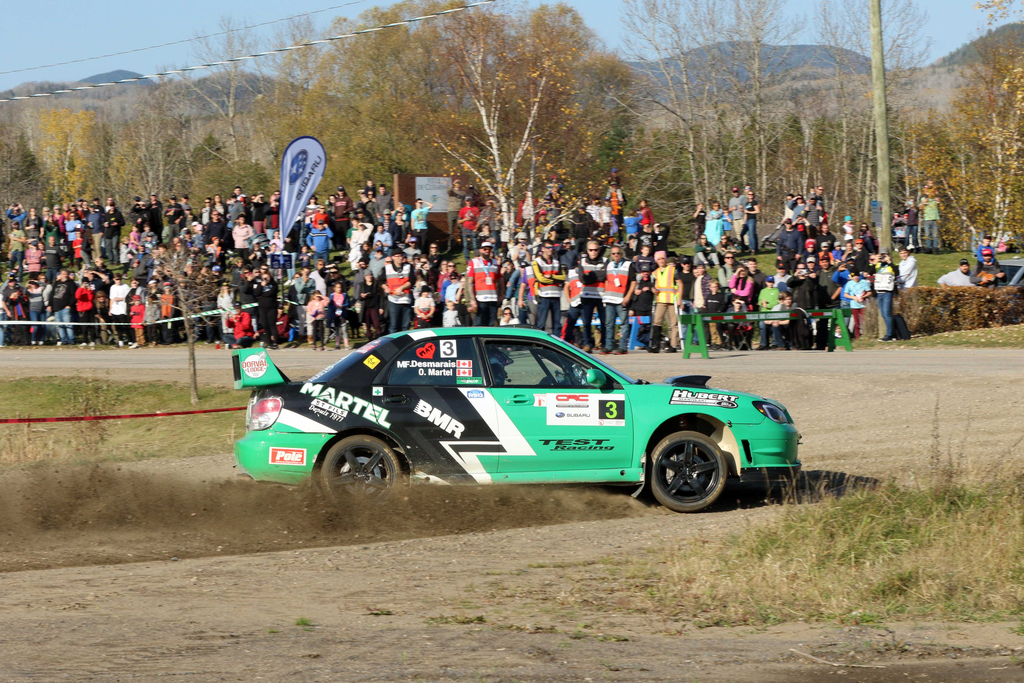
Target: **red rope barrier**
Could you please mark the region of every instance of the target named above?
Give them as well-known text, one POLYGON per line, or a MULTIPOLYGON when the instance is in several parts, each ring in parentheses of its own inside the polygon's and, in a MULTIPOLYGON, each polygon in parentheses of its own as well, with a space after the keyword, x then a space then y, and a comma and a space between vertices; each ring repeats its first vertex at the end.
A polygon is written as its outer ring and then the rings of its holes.
POLYGON ((0 419, 0 424, 44 423, 86 421, 162 417, 225 412, 246 410, 246 407, 230 407, 232 408, 211 409, 191 411, 163 412, 144 414, 111 415, 93 416, 67 417, 32 418, 20 418, 0 419))

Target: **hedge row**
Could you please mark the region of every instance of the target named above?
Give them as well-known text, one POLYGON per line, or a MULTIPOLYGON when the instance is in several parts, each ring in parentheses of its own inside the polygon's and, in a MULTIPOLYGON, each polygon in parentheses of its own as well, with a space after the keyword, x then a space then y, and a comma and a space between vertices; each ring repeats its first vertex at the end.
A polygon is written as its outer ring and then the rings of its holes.
POLYGON ((1024 288, 1014 287, 987 288, 975 287, 917 287, 900 292, 896 300, 895 311, 903 316, 912 334, 930 335, 936 333, 1013 325, 1024 323, 1024 288))

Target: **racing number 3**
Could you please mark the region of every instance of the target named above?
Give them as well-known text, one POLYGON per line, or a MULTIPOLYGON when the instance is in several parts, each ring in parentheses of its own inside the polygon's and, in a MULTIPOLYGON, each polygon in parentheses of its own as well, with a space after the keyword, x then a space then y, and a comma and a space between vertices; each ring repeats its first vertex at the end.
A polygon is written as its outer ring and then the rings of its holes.
POLYGON ((601 400, 600 419, 614 420, 623 419, 624 405, 624 400, 601 400))

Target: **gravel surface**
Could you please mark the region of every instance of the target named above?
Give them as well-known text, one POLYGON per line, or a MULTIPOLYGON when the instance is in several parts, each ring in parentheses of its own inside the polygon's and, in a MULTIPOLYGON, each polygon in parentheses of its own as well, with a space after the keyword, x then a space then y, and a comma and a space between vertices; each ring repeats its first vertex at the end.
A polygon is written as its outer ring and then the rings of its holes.
MULTIPOLYGON (((1024 639, 1010 631, 1015 624, 900 624, 869 628, 795 623, 759 630, 743 627, 692 630, 621 603, 591 607, 574 598, 579 568, 642 555, 650 549, 688 538, 714 537, 770 520, 780 509, 758 486, 731 486, 713 511, 679 516, 634 500, 622 490, 537 488, 448 490, 419 488, 384 512, 328 509, 307 491, 235 481, 229 455, 81 468, 31 467, 0 473, 0 680, 141 680, 238 681, 266 680, 621 681, 816 681, 840 674, 846 681, 1021 681, 1024 639)), ((924 350, 920 351, 750 353, 684 361, 677 355, 612 357, 615 365, 635 376, 656 380, 672 374, 712 374, 712 386, 760 392, 786 403, 803 435, 802 461, 812 476, 840 481, 924 478, 937 459, 985 472, 1001 465, 1023 436, 1019 351, 924 350)), ((125 366, 162 380, 183 378, 184 350, 3 349, 0 358, 8 372, 29 376, 77 372, 123 378, 125 366)), ((284 349, 273 356, 296 379, 318 370, 336 355, 284 349)), ((202 349, 198 356, 204 381, 229 384, 228 353, 202 349)))

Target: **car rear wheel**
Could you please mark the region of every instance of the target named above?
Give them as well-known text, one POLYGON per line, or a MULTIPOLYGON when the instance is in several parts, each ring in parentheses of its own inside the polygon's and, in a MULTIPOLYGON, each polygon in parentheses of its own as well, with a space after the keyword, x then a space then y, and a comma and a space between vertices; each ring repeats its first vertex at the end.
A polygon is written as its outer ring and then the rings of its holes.
POLYGON ((382 440, 366 435, 356 435, 344 439, 333 445, 324 458, 319 474, 320 489, 330 500, 361 500, 373 503, 384 502, 401 481, 402 471, 394 451, 382 440))
POLYGON ((698 432, 681 431, 665 437, 655 448, 651 458, 652 466, 651 478, 652 490, 657 500, 666 507, 677 512, 694 512, 706 508, 718 498, 724 488, 728 472, 725 458, 714 442, 698 432))

